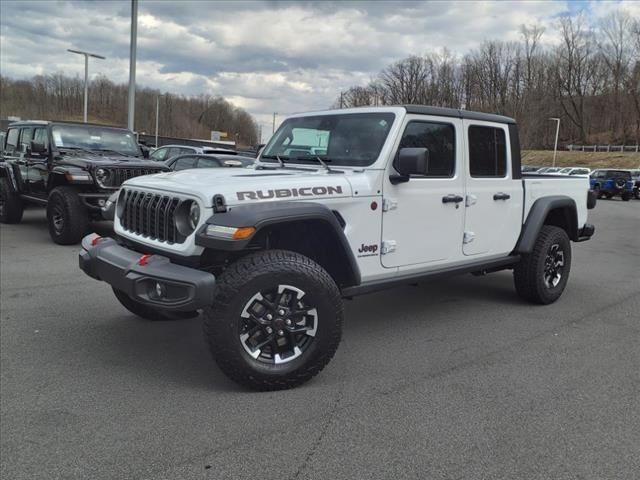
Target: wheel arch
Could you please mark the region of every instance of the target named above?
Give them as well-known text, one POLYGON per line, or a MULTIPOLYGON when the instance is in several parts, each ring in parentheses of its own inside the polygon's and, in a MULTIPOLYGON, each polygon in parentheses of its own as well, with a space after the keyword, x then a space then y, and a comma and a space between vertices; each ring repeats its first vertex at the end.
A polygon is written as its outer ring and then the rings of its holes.
POLYGON ((309 257, 325 269, 341 288, 360 284, 360 272, 357 263, 344 232, 344 221, 341 216, 324 205, 308 202, 270 202, 229 208, 227 212, 214 214, 199 231, 196 237, 196 244, 209 249, 245 253, 249 253, 262 249, 281 249, 293 251, 309 257), (205 234, 206 226, 211 224, 230 227, 254 227, 256 230, 252 237, 246 240, 229 240, 213 239, 205 234))
POLYGON ((551 225, 564 229, 571 240, 577 241, 579 236, 578 229, 578 221, 577 208, 574 200, 567 196, 550 196, 537 199, 532 206, 522 229, 520 237, 513 253, 524 254, 532 252, 537 238, 541 230, 544 225, 551 225))

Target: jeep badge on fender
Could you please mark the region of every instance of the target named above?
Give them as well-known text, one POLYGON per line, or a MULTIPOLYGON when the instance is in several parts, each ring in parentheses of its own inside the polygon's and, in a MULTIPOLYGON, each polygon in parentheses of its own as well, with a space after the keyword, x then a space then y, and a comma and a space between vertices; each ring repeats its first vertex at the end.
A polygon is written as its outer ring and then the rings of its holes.
POLYGON ((594 204, 587 177, 521 174, 518 128, 512 118, 460 110, 411 105, 402 107, 361 107, 293 115, 281 124, 251 169, 205 169, 186 179, 180 172, 138 177, 125 181, 116 202, 115 238, 84 237, 79 265, 90 277, 110 283, 119 302, 132 313, 150 320, 203 314, 205 339, 219 368, 234 381, 260 391, 292 388, 311 379, 329 363, 340 343, 344 312, 341 299, 405 283, 410 285, 433 276, 512 270, 517 294, 532 303, 548 304, 558 300, 567 284, 572 262, 572 243, 588 240, 595 232, 586 215, 594 204))

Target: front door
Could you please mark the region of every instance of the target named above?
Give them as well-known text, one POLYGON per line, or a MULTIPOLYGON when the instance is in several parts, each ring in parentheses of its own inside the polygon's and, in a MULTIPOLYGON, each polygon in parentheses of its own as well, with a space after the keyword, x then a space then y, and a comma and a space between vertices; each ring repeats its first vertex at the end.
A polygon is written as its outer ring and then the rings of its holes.
POLYGON ((46 128, 33 128, 32 140, 35 144, 44 146, 47 152, 36 152, 30 151, 26 158, 27 164, 27 174, 28 188, 31 193, 42 194, 46 193, 48 177, 48 162, 50 149, 49 145, 48 132, 46 128))
POLYGON ((405 121, 403 134, 396 147, 395 159, 400 148, 427 148, 429 152, 429 161, 426 175, 412 176, 408 182, 393 184, 388 176, 397 172, 390 164, 383 186, 384 200, 383 204, 382 253, 381 259, 383 267, 400 267, 402 271, 427 269, 438 264, 459 260, 462 255, 462 236, 464 213, 463 139, 458 133, 462 126, 460 119, 409 115, 405 121))
POLYGON ((509 135, 508 126, 504 124, 466 120, 464 124, 467 147, 465 221, 463 241, 463 251, 466 256, 478 255, 489 256, 506 255, 513 250, 521 230, 523 202, 523 189, 521 180, 513 178, 511 152, 508 141, 509 135))

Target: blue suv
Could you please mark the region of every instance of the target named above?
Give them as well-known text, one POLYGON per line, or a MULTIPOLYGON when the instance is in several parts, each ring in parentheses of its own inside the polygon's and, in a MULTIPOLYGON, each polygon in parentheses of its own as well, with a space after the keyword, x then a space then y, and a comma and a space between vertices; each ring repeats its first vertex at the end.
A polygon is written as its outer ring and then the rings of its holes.
POLYGON ((629 201, 633 195, 634 183, 632 179, 630 171, 620 170, 613 170, 604 169, 593 171, 590 176, 590 186, 598 198, 604 197, 609 199, 615 196, 620 196, 625 201, 629 201))

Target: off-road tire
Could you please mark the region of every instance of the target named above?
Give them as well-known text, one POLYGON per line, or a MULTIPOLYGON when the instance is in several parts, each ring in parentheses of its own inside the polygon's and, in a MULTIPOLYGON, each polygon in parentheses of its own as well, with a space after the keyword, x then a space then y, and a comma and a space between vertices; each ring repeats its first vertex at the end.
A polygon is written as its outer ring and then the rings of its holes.
POLYGON ((621 197, 623 201, 627 201, 631 200, 632 196, 632 192, 631 192, 626 191, 621 194, 621 197))
POLYGON ((188 312, 172 312, 160 310, 143 304, 133 299, 123 292, 115 288, 112 288, 115 296, 123 307, 124 307, 130 312, 144 319, 152 321, 163 321, 183 319, 193 318, 198 315, 198 311, 188 312))
POLYGON ((211 307, 203 310, 205 338, 215 361, 223 372, 236 383, 257 390, 279 390, 295 387, 309 380, 323 369, 337 350, 341 337, 343 317, 343 307, 340 292, 332 277, 318 264, 301 254, 284 250, 266 250, 244 257, 228 267, 217 279, 215 298, 211 307), (317 312, 317 328, 313 341, 301 355, 285 363, 278 364, 261 362, 248 354, 239 336, 243 321, 240 315, 256 293, 283 284, 289 285, 302 290, 317 312))
POLYGON ((592 190, 595 194, 597 199, 601 199, 602 197, 602 193, 601 189, 599 185, 595 185, 592 190))
POLYGON ((52 240, 56 243, 62 245, 77 244, 87 232, 89 225, 89 214, 85 206, 74 188, 67 186, 60 186, 53 189, 49 194, 47 208, 47 216, 49 232, 52 240))
POLYGON ((2 177, 0 180, 0 202, 2 202, 2 206, 0 208, 0 223, 11 224, 15 224, 20 222, 23 216, 24 206, 22 200, 19 196, 13 189, 7 177, 2 177))
POLYGON ((530 302, 540 304, 549 304, 554 302, 560 297, 564 290, 569 276, 571 264, 571 245, 567 233, 559 227, 548 225, 544 225, 541 230, 531 253, 522 255, 521 259, 514 269, 514 280, 516 291, 520 297, 530 302), (548 287, 545 283, 545 260, 550 249, 556 243, 562 251, 564 256, 564 265, 559 283, 553 287, 548 287))

